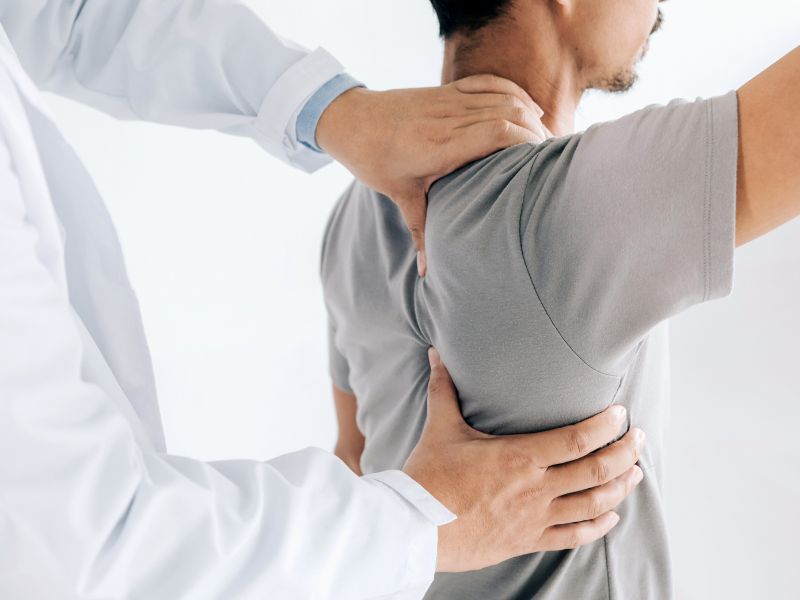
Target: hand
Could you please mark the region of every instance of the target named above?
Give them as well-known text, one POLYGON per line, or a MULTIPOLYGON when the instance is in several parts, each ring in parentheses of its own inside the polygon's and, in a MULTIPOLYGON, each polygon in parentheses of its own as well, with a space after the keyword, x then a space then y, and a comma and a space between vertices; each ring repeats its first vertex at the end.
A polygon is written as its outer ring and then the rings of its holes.
POLYGON ((430 350, 432 372, 429 385, 428 418, 420 440, 403 470, 458 516, 457 520, 439 529, 439 550, 437 570, 453 572, 481 569, 527 553, 575 548, 601 538, 616 525, 620 517, 611 510, 630 494, 643 477, 643 471, 636 465, 644 440, 643 431, 633 428, 621 440, 602 448, 615 438, 626 418, 624 408, 617 404, 578 424, 534 434, 503 436, 491 436, 472 429, 464 420, 460 412, 455 388, 436 351, 430 350))
POLYGON ((420 274, 424 276, 426 268, 424 239, 427 191, 433 182, 466 164, 504 148, 524 142, 541 142, 549 136, 540 119, 542 112, 523 89, 510 81, 490 75, 477 75, 441 87, 378 92, 357 88, 345 92, 326 109, 318 124, 316 135, 320 147, 350 170, 363 183, 393 199, 401 211, 418 250, 420 274))

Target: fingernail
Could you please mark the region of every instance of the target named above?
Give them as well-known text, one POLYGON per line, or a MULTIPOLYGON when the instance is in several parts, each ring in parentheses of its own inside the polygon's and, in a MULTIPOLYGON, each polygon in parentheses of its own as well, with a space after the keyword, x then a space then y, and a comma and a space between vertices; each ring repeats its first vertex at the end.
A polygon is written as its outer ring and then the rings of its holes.
POLYGON ((645 442, 646 436, 643 430, 639 429, 636 429, 634 434, 636 443, 640 446, 643 446, 644 442, 645 442))
POLYGON ((615 513, 611 513, 611 525, 612 527, 616 525, 620 520, 620 518, 619 514, 615 513))
POLYGON ((542 108, 537 105, 536 108, 538 113, 538 117, 540 118, 543 117, 545 113, 544 112, 542 108))
POLYGON ((427 266, 426 257, 424 252, 417 252, 417 263, 418 273, 420 277, 425 278, 427 270, 427 266))
POLYGON ((435 367, 439 365, 441 361, 440 356, 438 352, 435 348, 431 347, 428 351, 429 363, 431 367, 435 367))
POLYGON ((627 412, 625 407, 621 405, 615 405, 613 409, 614 414, 615 418, 619 421, 623 421, 625 418, 627 412))
POLYGON ((633 471, 632 476, 631 474, 633 484, 635 485, 642 481, 643 477, 643 472, 641 468, 637 466, 633 471))

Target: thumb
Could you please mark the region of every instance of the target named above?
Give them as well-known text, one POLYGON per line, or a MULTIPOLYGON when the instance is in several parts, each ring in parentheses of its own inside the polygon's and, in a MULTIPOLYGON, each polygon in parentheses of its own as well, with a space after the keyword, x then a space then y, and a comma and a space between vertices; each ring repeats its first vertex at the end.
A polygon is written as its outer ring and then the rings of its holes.
POLYGON ((461 413, 456 390, 448 371, 442 362, 438 352, 435 348, 430 348, 428 352, 431 372, 428 388, 427 420, 426 427, 453 429, 463 430, 468 427, 461 413))
POLYGON ((427 199, 424 190, 420 188, 419 190, 399 204, 403 217, 410 232, 415 246, 418 252, 418 268, 420 276, 424 277, 427 271, 427 264, 425 252, 425 231, 427 207, 427 199))

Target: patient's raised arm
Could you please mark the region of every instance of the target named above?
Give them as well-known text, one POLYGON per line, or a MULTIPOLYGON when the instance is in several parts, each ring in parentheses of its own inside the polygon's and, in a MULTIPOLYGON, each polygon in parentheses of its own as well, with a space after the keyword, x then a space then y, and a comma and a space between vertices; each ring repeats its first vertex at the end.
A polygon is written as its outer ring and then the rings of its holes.
POLYGON ((737 192, 737 215, 736 242, 739 246, 769 232, 800 214, 800 47, 794 50, 738 90, 740 135, 737 192))

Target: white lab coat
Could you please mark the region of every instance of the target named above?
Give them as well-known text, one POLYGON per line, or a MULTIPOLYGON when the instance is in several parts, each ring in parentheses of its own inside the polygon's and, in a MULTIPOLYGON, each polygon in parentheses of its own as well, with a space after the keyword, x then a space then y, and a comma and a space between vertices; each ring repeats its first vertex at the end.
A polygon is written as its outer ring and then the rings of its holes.
POLYGON ((240 2, 216 0, 0 0, 0 20, 12 43, 0 32, 0 598, 7 600, 79 598, 183 599, 312 599, 421 598, 433 576, 438 526, 453 517, 418 485, 397 470, 359 479, 329 453, 312 448, 266 462, 244 461, 205 463, 165 454, 152 371, 136 298, 129 284, 114 227, 88 174, 53 122, 34 83, 91 104, 118 116, 215 129, 250 136, 275 155, 310 171, 325 160, 297 143, 293 130, 298 109, 312 92, 342 69, 323 49, 310 53, 280 40, 240 2))

